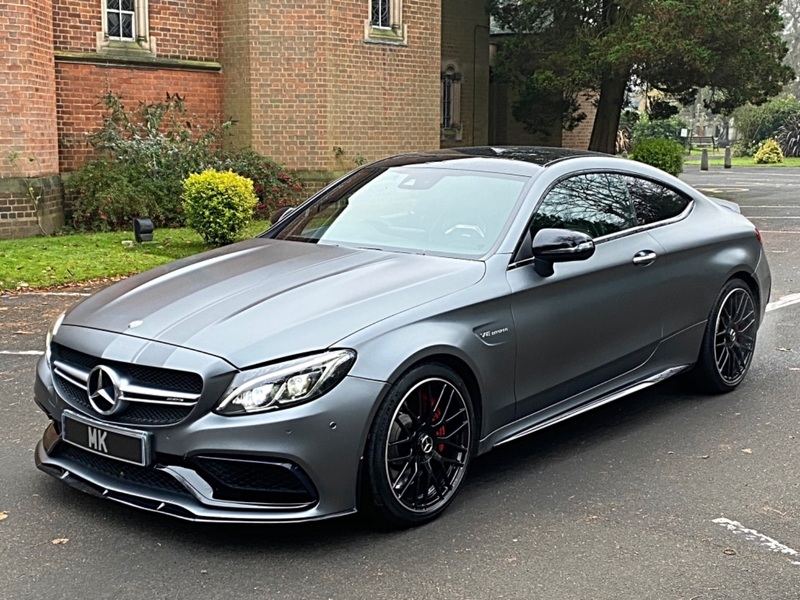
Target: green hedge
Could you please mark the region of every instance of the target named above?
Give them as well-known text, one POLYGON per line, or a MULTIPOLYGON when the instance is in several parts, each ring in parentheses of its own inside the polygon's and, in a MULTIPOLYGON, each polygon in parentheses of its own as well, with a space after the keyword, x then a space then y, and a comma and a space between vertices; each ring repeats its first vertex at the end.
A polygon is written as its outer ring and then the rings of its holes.
POLYGON ((634 147, 630 157, 634 160, 653 166, 662 170, 675 176, 679 175, 683 170, 684 150, 680 143, 667 139, 646 139, 637 143, 634 147))

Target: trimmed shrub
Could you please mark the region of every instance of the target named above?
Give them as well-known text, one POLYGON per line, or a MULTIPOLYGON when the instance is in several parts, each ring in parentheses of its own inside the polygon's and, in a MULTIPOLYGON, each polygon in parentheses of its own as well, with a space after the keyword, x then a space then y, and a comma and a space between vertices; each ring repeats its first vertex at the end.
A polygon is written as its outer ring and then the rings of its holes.
POLYGON ((681 144, 675 141, 667 139, 646 139, 637 143, 634 147, 630 157, 634 160, 653 166, 669 173, 675 176, 679 175, 683 170, 683 166, 684 150, 681 144))
POLYGON ((211 169, 199 174, 192 174, 184 182, 183 206, 188 224, 203 237, 206 242, 217 245, 229 244, 235 241, 239 233, 252 218, 254 209, 258 201, 254 191, 253 181, 229 171, 221 172, 211 169))
POLYGON ((644 115, 633 125, 631 138, 634 147, 641 142, 648 139, 663 139, 672 140, 676 142, 681 142, 680 134, 682 129, 688 128, 687 122, 676 116, 666 119, 654 120, 644 115))
POLYGON ((255 211, 255 216, 259 218, 268 218, 279 208, 295 206, 302 188, 296 177, 277 163, 252 150, 244 149, 233 151, 224 151, 217 154, 212 162, 215 169, 221 171, 229 170, 252 180, 258 201, 255 211))
POLYGON ((768 139, 761 144, 754 157, 755 164, 775 164, 783 162, 784 156, 782 151, 778 143, 775 139, 768 139))

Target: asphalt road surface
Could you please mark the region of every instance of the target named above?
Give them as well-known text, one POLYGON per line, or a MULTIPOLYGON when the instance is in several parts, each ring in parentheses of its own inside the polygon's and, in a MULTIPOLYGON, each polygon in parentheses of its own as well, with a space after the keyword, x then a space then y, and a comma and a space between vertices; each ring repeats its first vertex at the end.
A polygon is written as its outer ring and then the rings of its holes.
POLYGON ((396 533, 376 532, 357 517, 304 526, 262 527, 199 526, 133 510, 76 492, 34 469, 32 450, 47 422, 31 400, 34 365, 50 319, 80 296, 12 295, 0 299, 0 599, 188 598, 207 599, 559 599, 792 600, 800 598, 800 306, 800 190, 800 169, 719 169, 705 173, 692 169, 683 178, 712 194, 735 200, 763 232, 775 278, 771 309, 760 334, 756 357, 748 381, 735 392, 720 398, 687 394, 680 381, 669 382, 508 445, 476 460, 459 497, 442 518, 423 528, 396 533))

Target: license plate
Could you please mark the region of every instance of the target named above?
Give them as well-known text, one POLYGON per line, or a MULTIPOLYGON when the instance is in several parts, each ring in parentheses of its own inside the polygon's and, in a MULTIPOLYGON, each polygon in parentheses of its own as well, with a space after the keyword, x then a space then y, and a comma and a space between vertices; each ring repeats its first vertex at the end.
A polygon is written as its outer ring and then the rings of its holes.
POLYGON ((125 429, 87 419, 71 412, 65 411, 62 417, 62 439, 72 444, 99 455, 108 457, 125 462, 143 466, 148 465, 150 457, 149 433, 125 429))

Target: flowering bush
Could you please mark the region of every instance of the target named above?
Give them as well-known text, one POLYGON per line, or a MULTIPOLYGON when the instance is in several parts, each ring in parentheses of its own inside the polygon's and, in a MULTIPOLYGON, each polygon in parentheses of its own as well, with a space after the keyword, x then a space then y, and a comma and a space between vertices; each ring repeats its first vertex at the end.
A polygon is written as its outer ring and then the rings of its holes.
POLYGON ((779 144, 774 138, 770 138, 760 144, 758 149, 755 154, 754 158, 754 162, 758 164, 776 164, 784 161, 784 155, 779 144))

